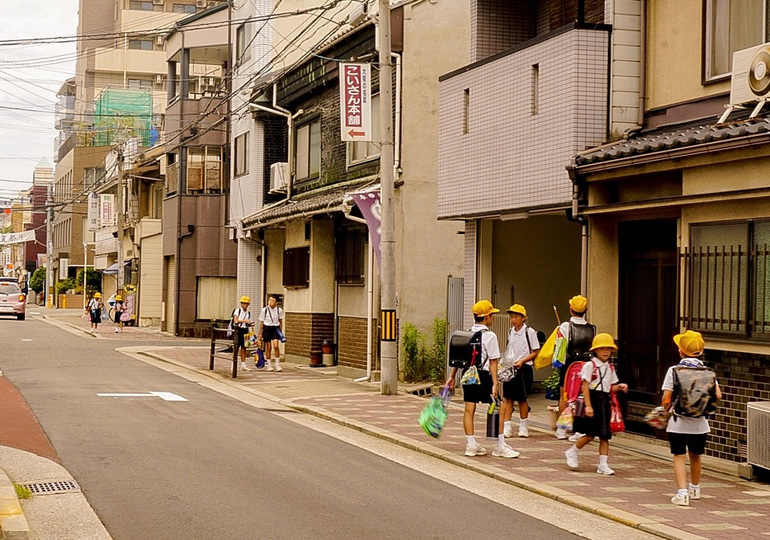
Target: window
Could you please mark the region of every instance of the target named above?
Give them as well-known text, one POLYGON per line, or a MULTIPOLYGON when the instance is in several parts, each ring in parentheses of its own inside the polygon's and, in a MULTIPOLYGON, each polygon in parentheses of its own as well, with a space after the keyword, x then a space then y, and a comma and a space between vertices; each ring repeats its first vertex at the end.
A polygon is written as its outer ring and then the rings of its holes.
POLYGON ((104 169, 100 167, 93 167, 84 169, 84 185, 83 190, 84 192, 89 191, 98 183, 103 180, 104 176, 104 169))
POLYGON ((151 39, 130 39, 128 43, 128 48, 136 50, 143 50, 152 51, 154 47, 153 40, 151 39))
POLYGON ((153 11, 154 7, 152 1, 136 1, 132 0, 129 4, 129 9, 134 10, 153 11))
POLYGON ((207 147, 192 147, 188 148, 187 178, 187 189, 188 193, 219 193, 223 192, 221 155, 221 147, 207 147))
POLYGON ((531 78, 531 115, 537 115, 539 111, 539 64, 532 65, 531 78))
POLYGON ((152 89, 153 85, 153 81, 148 79, 147 80, 143 79, 128 79, 128 88, 133 90, 148 89, 152 89))
POLYGON ((196 6, 193 4, 179 4, 175 3, 172 8, 172 12, 177 13, 192 14, 196 13, 196 6))
POLYGON ((234 152, 235 169, 234 176, 240 176, 249 173, 249 133, 247 132, 235 138, 235 147, 234 152))
POLYGON ((309 285, 310 246, 288 249, 284 251, 283 262, 283 273, 282 286, 289 288, 302 288, 310 286, 309 285))
POLYGON ((237 65, 247 61, 251 59, 251 42, 253 38, 253 26, 249 23, 244 23, 237 28, 236 33, 236 51, 237 65))
POLYGON ((463 134, 469 134, 469 128, 470 100, 470 89, 466 88, 463 92, 463 134))
POLYGON ((320 175, 321 125, 319 119, 310 123, 303 125, 297 129, 296 140, 296 176, 297 180, 303 180, 317 177, 320 175))
POLYGON ((373 142, 379 140, 380 131, 379 112, 380 103, 379 94, 372 95, 371 106, 372 117, 371 124, 371 130, 373 141, 354 142, 348 143, 348 159, 349 163, 353 163, 372 159, 380 155, 380 146, 378 142, 373 142))
POLYGON ((685 315, 682 320, 686 326, 699 331, 753 337, 770 338, 770 273, 768 267, 770 260, 770 221, 693 225, 691 231, 691 247, 682 254, 685 277, 685 315))
POLYGON ((764 20, 765 2, 758 0, 707 0, 706 4, 705 61, 705 79, 710 80, 730 74, 732 67, 732 56, 733 52, 764 43, 765 29, 764 20))
POLYGON ((346 226, 341 228, 336 236, 335 257, 335 278, 339 284, 364 284, 364 271, 366 238, 368 233, 366 227, 354 226, 346 226))

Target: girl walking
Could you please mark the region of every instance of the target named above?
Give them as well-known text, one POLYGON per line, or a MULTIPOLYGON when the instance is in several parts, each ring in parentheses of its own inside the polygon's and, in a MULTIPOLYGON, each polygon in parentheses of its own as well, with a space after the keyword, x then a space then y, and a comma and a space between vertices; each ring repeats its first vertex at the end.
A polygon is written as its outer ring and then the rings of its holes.
POLYGON ((565 454, 568 467, 572 469, 577 469, 579 465, 578 460, 579 451, 598 436, 599 439, 599 463, 596 473, 604 475, 614 475, 614 471, 608 466, 609 440, 613 437, 610 428, 611 404, 610 392, 619 390, 627 393, 628 387, 626 383, 620 383, 613 366, 608 362, 612 354, 617 348, 611 335, 607 333, 600 333, 593 338, 591 350, 595 355, 590 361, 585 363, 581 371, 582 391, 585 402, 585 416, 574 418, 574 431, 584 434, 565 454))
POLYGON ((104 306, 101 300, 101 293, 96 292, 88 303, 86 310, 86 312, 89 316, 90 320, 90 330, 93 334, 98 332, 98 325, 101 321, 102 311, 104 306))

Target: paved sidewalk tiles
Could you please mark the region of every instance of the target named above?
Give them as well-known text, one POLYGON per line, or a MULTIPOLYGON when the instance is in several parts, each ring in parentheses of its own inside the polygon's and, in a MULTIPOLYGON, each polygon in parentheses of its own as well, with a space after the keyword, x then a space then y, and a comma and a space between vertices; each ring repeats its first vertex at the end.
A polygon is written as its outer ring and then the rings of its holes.
MULTIPOLYGON (((709 539, 720 540, 734 531, 741 540, 761 540, 770 536, 770 490, 763 485, 705 471, 701 482, 703 496, 688 507, 676 506, 668 502, 675 492, 672 466, 664 460, 611 446, 609 464, 616 472, 615 476, 598 475, 595 471, 598 463, 598 445, 595 441, 581 451, 578 471, 568 470, 562 454, 572 443, 556 440, 552 433, 530 428, 531 438, 510 438, 505 441, 522 454, 518 459, 504 459, 487 456, 472 458, 463 457, 465 439, 462 429, 462 405, 451 404, 448 422, 440 438, 434 439, 427 436, 418 425, 417 419, 427 400, 412 395, 382 396, 377 385, 356 383, 318 372, 304 366, 285 364, 282 374, 258 370, 240 373, 236 383, 284 400, 286 404, 438 457, 570 504, 667 538, 687 540, 709 539), (297 393, 306 388, 313 390, 307 394, 297 393)), ((186 364, 190 368, 211 373, 208 369, 208 348, 169 347, 153 351, 150 355, 186 364)), ((490 453, 496 441, 484 438, 485 416, 481 406, 476 413, 477 439, 490 453)), ((213 373, 223 379, 230 379, 231 362, 218 358, 213 373)))

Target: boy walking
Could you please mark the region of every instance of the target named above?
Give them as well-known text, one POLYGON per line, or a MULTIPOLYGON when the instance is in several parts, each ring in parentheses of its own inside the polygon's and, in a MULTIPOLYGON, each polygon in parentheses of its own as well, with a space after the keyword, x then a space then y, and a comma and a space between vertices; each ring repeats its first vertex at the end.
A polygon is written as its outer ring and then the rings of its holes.
POLYGON ((271 362, 271 356, 275 359, 275 371, 279 372, 283 371, 280 365, 280 343, 279 334, 283 320, 284 314, 282 308, 277 305, 277 298, 273 295, 268 296, 268 305, 262 309, 259 316, 260 325, 258 337, 263 340, 265 347, 265 357, 267 365, 267 371, 274 371, 271 362))
POLYGON ((536 331, 528 327, 525 322, 527 318, 526 309, 522 304, 514 304, 507 311, 510 316, 511 326, 509 330, 506 354, 514 360, 513 367, 515 371, 514 379, 502 382, 502 391, 503 401, 500 412, 504 425, 504 434, 506 438, 513 436, 512 421, 514 402, 518 402, 520 419, 518 436, 524 438, 529 437, 528 426, 528 416, 529 412, 528 397, 531 393, 534 375, 533 363, 540 349, 536 331))
MULTIPOLYGON (((465 456, 473 457, 486 455, 487 451, 476 441, 474 427, 474 417, 477 403, 484 403, 489 404, 498 396, 498 387, 497 364, 500 357, 499 345, 496 335, 489 330, 494 314, 500 312, 487 300, 482 300, 473 305, 472 311, 475 323, 471 328, 470 332, 482 332, 482 346, 481 363, 477 366, 480 383, 476 384, 463 385, 463 395, 464 405, 463 426, 466 437, 466 445, 465 456)), ((492 452, 492 457, 517 458, 519 453, 506 444, 501 423, 496 446, 492 452)), ((446 383, 446 387, 453 388, 457 369, 453 367, 446 383)))
MULTIPOLYGON (((674 460, 674 474, 678 493, 670 500, 674 504, 688 507, 690 500, 697 500, 701 499, 700 480, 702 464, 701 457, 705 450, 706 438, 711 429, 706 416, 696 417, 681 416, 674 413, 667 426, 670 447, 674 460), (686 454, 689 454, 690 462, 691 482, 687 485, 686 454)), ((685 369, 706 367, 698 357, 702 355, 705 348, 705 343, 700 333, 689 330, 672 338, 679 349, 681 360, 679 364, 668 369, 662 387, 663 392, 662 405, 666 410, 671 410, 675 387, 675 379, 674 370, 681 367, 685 369)), ((718 401, 722 396, 718 383, 715 383, 715 394, 718 401)))

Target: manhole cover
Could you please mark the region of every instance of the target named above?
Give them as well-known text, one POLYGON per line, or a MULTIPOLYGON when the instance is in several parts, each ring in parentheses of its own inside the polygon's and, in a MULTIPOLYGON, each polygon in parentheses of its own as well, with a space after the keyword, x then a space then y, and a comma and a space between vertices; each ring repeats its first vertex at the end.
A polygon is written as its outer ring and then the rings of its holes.
POLYGON ((37 495, 54 494, 80 491, 80 487, 75 481, 54 481, 52 482, 47 482, 25 483, 21 484, 30 490, 33 494, 37 495))

